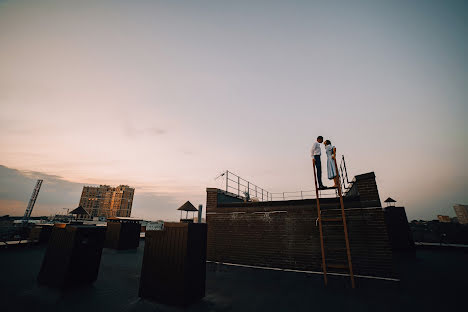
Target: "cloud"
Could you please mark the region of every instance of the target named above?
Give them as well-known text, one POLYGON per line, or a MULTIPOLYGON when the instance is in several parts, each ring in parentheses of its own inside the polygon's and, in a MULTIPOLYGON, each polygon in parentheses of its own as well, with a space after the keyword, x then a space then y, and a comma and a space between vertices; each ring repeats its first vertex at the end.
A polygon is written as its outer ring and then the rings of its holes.
POLYGON ((130 137, 141 136, 158 136, 166 134, 168 132, 164 129, 156 127, 138 128, 130 126, 125 126, 124 128, 124 132, 126 136, 130 137))
POLYGON ((23 213, 26 208, 25 204, 23 201, 13 200, 8 200, 0 199, 0 215, 19 215, 19 213, 17 212, 23 211, 23 213))
POLYGON ((0 165, 0 198, 1 202, 0 209, 0 213, 5 214, 22 215, 27 206, 28 202, 37 179, 44 179, 35 207, 33 211, 33 215, 48 215, 61 212, 61 208, 75 208, 78 204, 81 193, 82 184, 66 181, 61 177, 33 171, 22 171, 10 168, 0 165), (23 203, 22 208, 19 202, 23 203))
POLYGON ((166 130, 157 128, 150 128, 146 129, 146 132, 154 135, 161 135, 166 133, 166 130))

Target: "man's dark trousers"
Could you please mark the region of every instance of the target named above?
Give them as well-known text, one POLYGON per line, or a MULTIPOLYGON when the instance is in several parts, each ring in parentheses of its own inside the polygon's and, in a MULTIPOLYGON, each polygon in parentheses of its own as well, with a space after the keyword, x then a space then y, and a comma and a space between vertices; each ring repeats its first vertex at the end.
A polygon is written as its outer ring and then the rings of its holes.
POLYGON ((317 170, 317 178, 319 186, 319 187, 323 187, 322 180, 321 160, 320 155, 314 155, 315 163, 317 170))

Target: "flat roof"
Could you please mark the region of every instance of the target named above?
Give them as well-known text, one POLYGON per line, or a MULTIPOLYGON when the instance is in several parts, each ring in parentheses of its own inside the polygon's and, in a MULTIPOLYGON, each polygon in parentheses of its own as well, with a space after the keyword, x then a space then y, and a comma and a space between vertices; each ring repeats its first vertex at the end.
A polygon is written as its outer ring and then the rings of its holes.
MULTIPOLYGON (((347 277, 329 276, 329 286, 324 288, 322 275, 296 271, 281 271, 212 263, 207 263, 206 288, 206 295, 204 299, 188 308, 187 311, 303 311, 307 310, 348 311, 376 310, 381 311, 445 311, 462 307, 458 298, 464 298, 466 281, 468 277, 468 254, 465 249, 450 249, 418 248, 414 254, 394 253, 394 264, 399 276, 400 282, 362 278, 356 278, 357 289, 351 289, 347 277)), ((98 278, 93 285, 63 291, 38 285, 36 281, 46 249, 44 246, 13 247, 0 249, 0 274, 2 281, 0 296, 2 311, 55 311, 59 310, 74 311, 185 311, 137 297, 144 246, 143 239, 138 249, 122 251, 104 248, 98 278)))

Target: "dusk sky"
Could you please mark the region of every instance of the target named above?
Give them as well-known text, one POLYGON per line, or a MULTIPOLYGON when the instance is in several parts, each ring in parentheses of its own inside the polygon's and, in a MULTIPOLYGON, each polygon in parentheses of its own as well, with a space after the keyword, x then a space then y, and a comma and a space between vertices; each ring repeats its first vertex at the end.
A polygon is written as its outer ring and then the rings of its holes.
POLYGON ((0 186, 0 214, 23 215, 37 177, 45 180, 33 215, 50 215, 78 205, 83 184, 126 184, 136 188, 132 216, 155 220, 178 218, 177 208, 188 199, 195 205, 206 203, 205 187, 222 187, 223 179, 213 179, 226 168, 272 192, 312 190, 314 185, 310 149, 318 134, 331 140, 339 155, 345 154, 350 176, 375 171, 382 201, 390 195, 406 208, 409 219, 435 219, 438 213, 454 216, 452 206, 457 203, 468 204, 468 168, 466 164, 468 149, 468 41, 468 1, 239 1, 90 1, 0 0, 0 186))

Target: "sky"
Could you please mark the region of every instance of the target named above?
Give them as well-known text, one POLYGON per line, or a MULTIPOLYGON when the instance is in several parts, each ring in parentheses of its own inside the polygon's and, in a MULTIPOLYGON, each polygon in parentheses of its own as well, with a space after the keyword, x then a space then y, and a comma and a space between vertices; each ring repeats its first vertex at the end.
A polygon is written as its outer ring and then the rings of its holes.
POLYGON ((468 4, 463 1, 129 1, 1 0, 0 6, 0 214, 22 215, 37 178, 45 178, 33 215, 48 215, 77 206, 83 185, 126 184, 136 188, 132 216, 153 219, 175 220, 178 216, 176 209, 188 199, 195 205, 206 203, 206 187, 223 187, 223 178, 214 179, 222 171, 229 170, 272 192, 311 190, 314 185, 310 149, 318 134, 332 141, 339 155, 345 155, 350 176, 375 171, 382 201, 390 195, 406 208, 409 219, 434 219, 438 213, 454 216, 452 206, 457 203, 468 203, 468 169, 465 161, 468 150, 467 60, 468 4))

